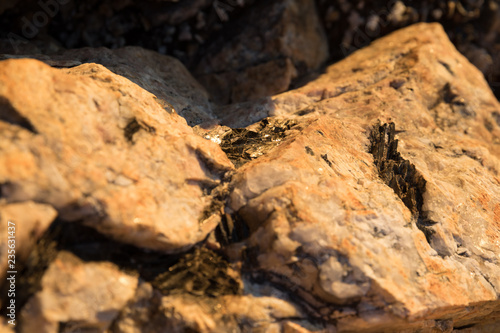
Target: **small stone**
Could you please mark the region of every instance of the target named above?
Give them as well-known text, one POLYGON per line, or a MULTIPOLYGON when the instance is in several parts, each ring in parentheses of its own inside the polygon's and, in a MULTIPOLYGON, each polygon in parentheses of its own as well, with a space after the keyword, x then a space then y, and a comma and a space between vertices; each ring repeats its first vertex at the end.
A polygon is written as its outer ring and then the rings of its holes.
POLYGON ((69 332, 77 330, 91 330, 97 332, 106 332, 113 321, 119 314, 122 309, 134 296, 137 287, 138 279, 122 272, 114 265, 110 263, 83 262, 73 255, 67 252, 60 252, 55 260, 50 264, 41 281, 40 290, 31 297, 20 313, 20 332, 26 333, 35 332, 69 332))

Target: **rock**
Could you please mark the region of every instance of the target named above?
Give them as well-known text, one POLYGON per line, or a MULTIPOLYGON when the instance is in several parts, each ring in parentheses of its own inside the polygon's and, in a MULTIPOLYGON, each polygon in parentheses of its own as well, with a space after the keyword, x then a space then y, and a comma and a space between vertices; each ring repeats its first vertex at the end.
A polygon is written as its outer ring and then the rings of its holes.
POLYGON ((209 91, 215 102, 225 104, 237 102, 241 102, 282 92, 288 89, 294 78, 319 68, 326 60, 328 56, 326 37, 321 26, 318 21, 314 2, 310 0, 279 0, 265 3, 236 22, 229 38, 225 33, 203 53, 203 57, 194 72, 196 77, 209 91))
POLYGON ((209 193, 220 181, 225 172, 234 167, 217 145, 194 134, 186 122, 171 109, 168 113, 152 95, 126 79, 112 73, 101 65, 85 64, 69 69, 54 69, 38 61, 29 59, 0 61, 0 127, 0 179, 2 198, 8 202, 33 201, 52 205, 64 221, 81 221, 116 239, 142 247, 172 252, 181 251, 202 240, 217 225, 218 215, 206 210, 211 201, 209 193))
MULTIPOLYGON (((500 324, 500 177, 500 107, 479 70, 458 53, 438 24, 417 24, 383 38, 326 69, 324 74, 300 88, 270 97, 228 105, 215 111, 224 126, 208 121, 192 129, 177 114, 165 112, 152 95, 99 65, 88 64, 68 69, 54 69, 34 60, 10 60, 0 63, 1 103, 0 177, 2 200, 8 203, 32 201, 53 205, 62 220, 79 220, 124 242, 175 254, 198 244, 192 252, 164 258, 165 271, 133 288, 101 323, 88 314, 84 319, 61 315, 52 317, 36 302, 48 293, 56 266, 67 267, 72 262, 63 251, 45 274, 41 285, 49 285, 33 296, 22 311, 23 320, 32 315, 51 329, 61 320, 69 331, 74 323, 119 332, 193 331, 334 332, 450 332, 454 330, 492 330, 500 324)), ((67 300, 55 294, 56 305, 67 300)), ((92 315, 102 308, 80 311, 92 315)), ((104 262, 72 265, 110 265, 104 262)), ((135 270, 146 264, 139 259, 135 270)))
POLYGON ((43 61, 54 67, 72 67, 87 63, 96 63, 104 66, 113 73, 124 77, 156 96, 157 100, 168 113, 172 108, 192 126, 215 119, 208 94, 205 90, 191 75, 177 59, 138 47, 131 47, 112 50, 105 48, 86 48, 64 51, 54 55, 31 54, 17 55, 1 55, 0 59, 31 57, 43 61))
MULTIPOLYGON (((241 253, 241 243, 227 249, 231 257, 250 258, 254 273, 287 289, 293 289, 313 317, 329 322, 335 321, 338 331, 376 331, 432 329, 447 331, 453 328, 500 322, 500 248, 499 244, 500 154, 500 128, 494 119, 500 107, 480 72, 458 53, 438 24, 417 24, 380 39, 367 48, 328 68, 325 74, 301 88, 273 97, 273 103, 267 110, 273 117, 249 126, 247 130, 258 128, 251 140, 245 139, 239 148, 240 156, 228 155, 239 168, 232 178, 230 199, 227 207, 232 221, 243 221, 251 233, 241 253), (281 134, 272 146, 266 145, 266 128, 281 134), (251 151, 264 152, 252 156, 251 151)), ((229 134, 219 136, 223 150, 227 138, 234 142, 229 134)), ((228 132, 246 133, 241 129, 228 132)))
POLYGON ((138 332, 157 332, 159 327, 169 332, 184 332, 188 331, 205 332, 231 332, 240 331, 242 326, 246 329, 258 330, 264 332, 281 332, 281 327, 289 327, 288 332, 305 332, 299 330, 302 326, 288 322, 288 318, 299 320, 304 318, 304 314, 292 303, 277 297, 267 296, 255 297, 250 295, 246 296, 227 295, 216 298, 205 298, 188 295, 178 295, 162 296, 153 290, 150 284, 144 283, 138 289, 134 302, 123 311, 113 326, 113 332, 127 333, 138 332), (290 329, 296 327, 296 331, 290 329), (282 325, 281 321, 286 321, 282 325))
POLYGON ((61 252, 56 259, 48 268, 41 282, 41 289, 27 303, 23 308, 20 314, 21 323, 20 332, 72 332, 82 330, 96 332, 106 332, 123 307, 133 298, 137 288, 138 279, 122 272, 114 265, 110 263, 102 263, 94 262, 84 263, 73 255, 67 252, 61 252))
POLYGON ((21 271, 21 265, 27 258, 29 254, 38 240, 56 217, 57 213, 51 206, 37 203, 30 201, 25 202, 8 204, 0 204, 0 234, 4 236, 0 240, 0 253, 1 263, 0 280, 4 282, 7 271, 21 271), (10 249, 8 241, 8 236, 13 236, 14 243, 15 257, 15 263, 13 268, 8 268, 8 251, 10 249))

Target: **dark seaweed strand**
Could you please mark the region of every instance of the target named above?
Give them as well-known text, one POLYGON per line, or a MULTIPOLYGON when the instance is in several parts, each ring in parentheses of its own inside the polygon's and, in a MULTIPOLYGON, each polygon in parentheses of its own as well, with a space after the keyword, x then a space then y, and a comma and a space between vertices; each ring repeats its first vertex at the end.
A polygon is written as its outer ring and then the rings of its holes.
POLYGON ((428 227, 436 223, 429 220, 426 215, 422 210, 423 202, 423 194, 426 189, 426 182, 422 175, 417 171, 414 165, 407 160, 401 157, 400 153, 397 151, 398 141, 395 137, 395 125, 393 122, 381 125, 379 121, 372 129, 370 137, 371 144, 370 151, 374 158, 374 162, 377 168, 379 175, 386 185, 392 188, 405 205, 411 212, 417 222, 417 227, 424 232, 429 242, 434 231, 428 227))

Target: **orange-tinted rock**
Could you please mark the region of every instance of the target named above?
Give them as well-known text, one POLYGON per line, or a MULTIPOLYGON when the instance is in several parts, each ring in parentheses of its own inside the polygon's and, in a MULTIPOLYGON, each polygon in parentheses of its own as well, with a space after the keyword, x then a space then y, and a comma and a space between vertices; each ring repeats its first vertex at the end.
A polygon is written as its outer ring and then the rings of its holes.
POLYGON ((131 46, 113 50, 102 47, 98 48, 86 48, 61 51, 57 54, 47 55, 26 52, 22 55, 4 55, 0 58, 16 58, 25 57, 34 58, 45 62, 51 66, 59 68, 72 67, 87 63, 96 63, 104 66, 113 73, 124 77, 151 93, 155 95, 159 104, 168 112, 173 108, 181 116, 186 119, 187 123, 192 126, 215 119, 208 93, 192 76, 179 60, 143 48, 131 46))
POLYGON ((216 225, 218 217, 204 212, 211 200, 204 192, 216 186, 225 172, 232 169, 231 163, 217 145, 194 134, 184 119, 171 110, 167 112, 156 100, 155 96, 122 77, 114 74, 101 65, 86 64, 69 69, 56 69, 36 60, 23 59, 0 62, 0 95, 1 100, 0 127, 0 178, 2 196, 7 202, 34 201, 52 205, 64 220, 74 221, 79 220, 119 240, 143 247, 167 251, 180 251, 203 239, 216 225))
POLYGON ((266 102, 271 127, 286 119, 296 124, 284 132, 281 141, 264 155, 249 161, 237 170, 229 203, 230 212, 245 222, 252 233, 246 244, 256 256, 252 267, 266 278, 315 298, 302 297, 324 321, 336 320, 338 331, 381 331, 425 328, 446 330, 467 325, 499 321, 500 269, 500 232, 496 210, 500 197, 500 126, 493 120, 500 107, 479 71, 457 52, 440 26, 435 24, 418 24, 383 38, 327 69, 325 74, 301 88, 273 97, 273 103, 266 102), (378 130, 377 121, 394 124, 400 159, 416 169, 400 170, 408 191, 420 191, 420 203, 412 206, 402 200, 399 186, 381 178, 371 153, 371 133, 378 130), (338 318, 335 309, 340 306, 351 308, 355 314, 338 318), (418 186, 407 173, 413 172, 424 180, 418 186), (465 315, 471 305, 476 312, 465 315))

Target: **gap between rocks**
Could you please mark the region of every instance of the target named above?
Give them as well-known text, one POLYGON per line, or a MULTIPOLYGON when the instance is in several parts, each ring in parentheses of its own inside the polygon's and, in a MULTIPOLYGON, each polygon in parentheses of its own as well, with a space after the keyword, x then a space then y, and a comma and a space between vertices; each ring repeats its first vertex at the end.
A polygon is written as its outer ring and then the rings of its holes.
MULTIPOLYGON (((238 274, 230 268, 230 263, 220 254, 198 245, 186 252, 178 254, 165 254, 160 252, 142 249, 137 247, 116 241, 105 236, 94 229, 83 225, 79 222, 67 222, 57 218, 39 240, 25 263, 19 263, 22 268, 19 281, 18 306, 21 309, 33 294, 41 289, 41 280, 46 270, 61 251, 66 251, 75 255, 85 262, 110 262, 116 265, 123 271, 131 275, 137 275, 144 280, 153 284, 164 295, 185 293, 197 296, 214 297, 222 295, 235 295, 242 294, 238 274)), ((7 291, 3 295, 2 302, 6 300, 7 291)))

